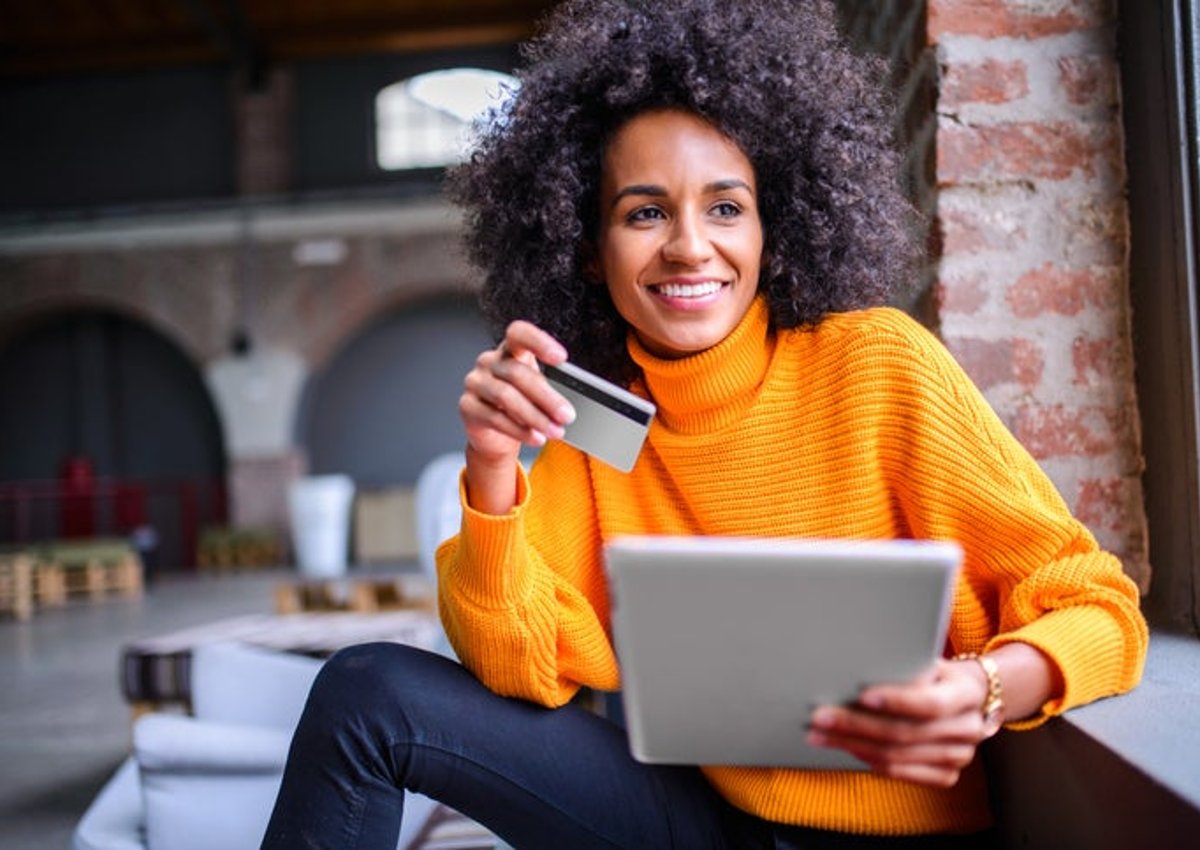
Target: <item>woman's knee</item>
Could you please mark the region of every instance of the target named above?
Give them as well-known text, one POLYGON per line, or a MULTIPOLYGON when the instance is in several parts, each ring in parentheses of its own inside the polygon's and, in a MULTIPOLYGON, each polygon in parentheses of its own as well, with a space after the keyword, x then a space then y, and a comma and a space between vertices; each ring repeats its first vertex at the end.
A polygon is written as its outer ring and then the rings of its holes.
POLYGON ((398 721, 425 715, 437 718, 443 706, 456 700, 452 693, 461 690, 465 682, 475 683, 474 678, 456 663, 442 656, 409 646, 395 643, 378 642, 352 646, 339 651, 326 661, 313 684, 305 711, 306 719, 327 727, 333 725, 372 729, 381 724, 393 728, 398 721))
POLYGON ((427 655, 423 650, 395 643, 379 642, 356 645, 342 649, 329 658, 318 673, 309 696, 309 705, 317 704, 340 714, 358 713, 376 707, 394 709, 397 702, 403 699, 405 691, 427 687, 421 680, 426 678, 422 656, 427 655))

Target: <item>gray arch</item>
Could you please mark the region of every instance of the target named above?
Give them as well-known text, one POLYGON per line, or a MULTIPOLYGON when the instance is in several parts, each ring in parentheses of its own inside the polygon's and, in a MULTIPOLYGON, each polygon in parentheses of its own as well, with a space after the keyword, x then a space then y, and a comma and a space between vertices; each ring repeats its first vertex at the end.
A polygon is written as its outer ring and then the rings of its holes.
POLYGON ((480 351, 494 343, 471 296, 456 295, 432 298, 408 304, 381 317, 350 339, 308 380, 298 414, 297 442, 307 453, 311 473, 347 473, 361 486, 412 485, 425 462, 441 452, 461 449, 465 439, 456 408, 463 378, 480 351))

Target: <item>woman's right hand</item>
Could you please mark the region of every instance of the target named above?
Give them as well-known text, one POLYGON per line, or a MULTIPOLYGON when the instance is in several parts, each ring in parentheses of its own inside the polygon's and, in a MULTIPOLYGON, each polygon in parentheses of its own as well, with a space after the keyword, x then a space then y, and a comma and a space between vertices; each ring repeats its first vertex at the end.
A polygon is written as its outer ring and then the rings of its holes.
POLYGON ((567 351, 552 336, 531 323, 519 320, 508 325, 501 344, 480 354, 464 381, 464 391, 458 402, 467 437, 467 497, 472 507, 483 512, 497 514, 507 513, 516 502, 516 466, 522 444, 541 447, 549 438, 561 438, 564 425, 574 420, 574 411, 566 400, 551 388, 537 366, 538 361, 557 366, 567 359, 567 351))

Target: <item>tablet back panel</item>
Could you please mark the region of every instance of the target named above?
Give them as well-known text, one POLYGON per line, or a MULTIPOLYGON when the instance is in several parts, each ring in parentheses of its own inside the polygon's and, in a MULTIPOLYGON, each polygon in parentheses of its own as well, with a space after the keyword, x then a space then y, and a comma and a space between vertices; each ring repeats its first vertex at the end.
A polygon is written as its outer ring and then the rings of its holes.
POLYGON ((815 705, 850 701, 868 683, 904 681, 928 668, 941 653, 961 550, 954 543, 905 541, 817 541, 726 538, 623 537, 606 546, 615 645, 622 665, 623 699, 633 755, 643 762, 860 769, 866 765, 840 750, 809 747, 804 741, 808 716, 815 705))

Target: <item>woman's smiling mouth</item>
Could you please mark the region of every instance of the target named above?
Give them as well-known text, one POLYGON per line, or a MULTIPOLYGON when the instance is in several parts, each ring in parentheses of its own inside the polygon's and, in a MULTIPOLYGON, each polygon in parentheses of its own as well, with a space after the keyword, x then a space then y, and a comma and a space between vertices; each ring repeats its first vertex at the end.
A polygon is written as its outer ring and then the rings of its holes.
POLYGON ((658 294, 673 298, 700 298, 714 294, 720 290, 725 284, 719 281, 712 280, 694 283, 677 283, 673 282, 653 285, 651 289, 658 294))

